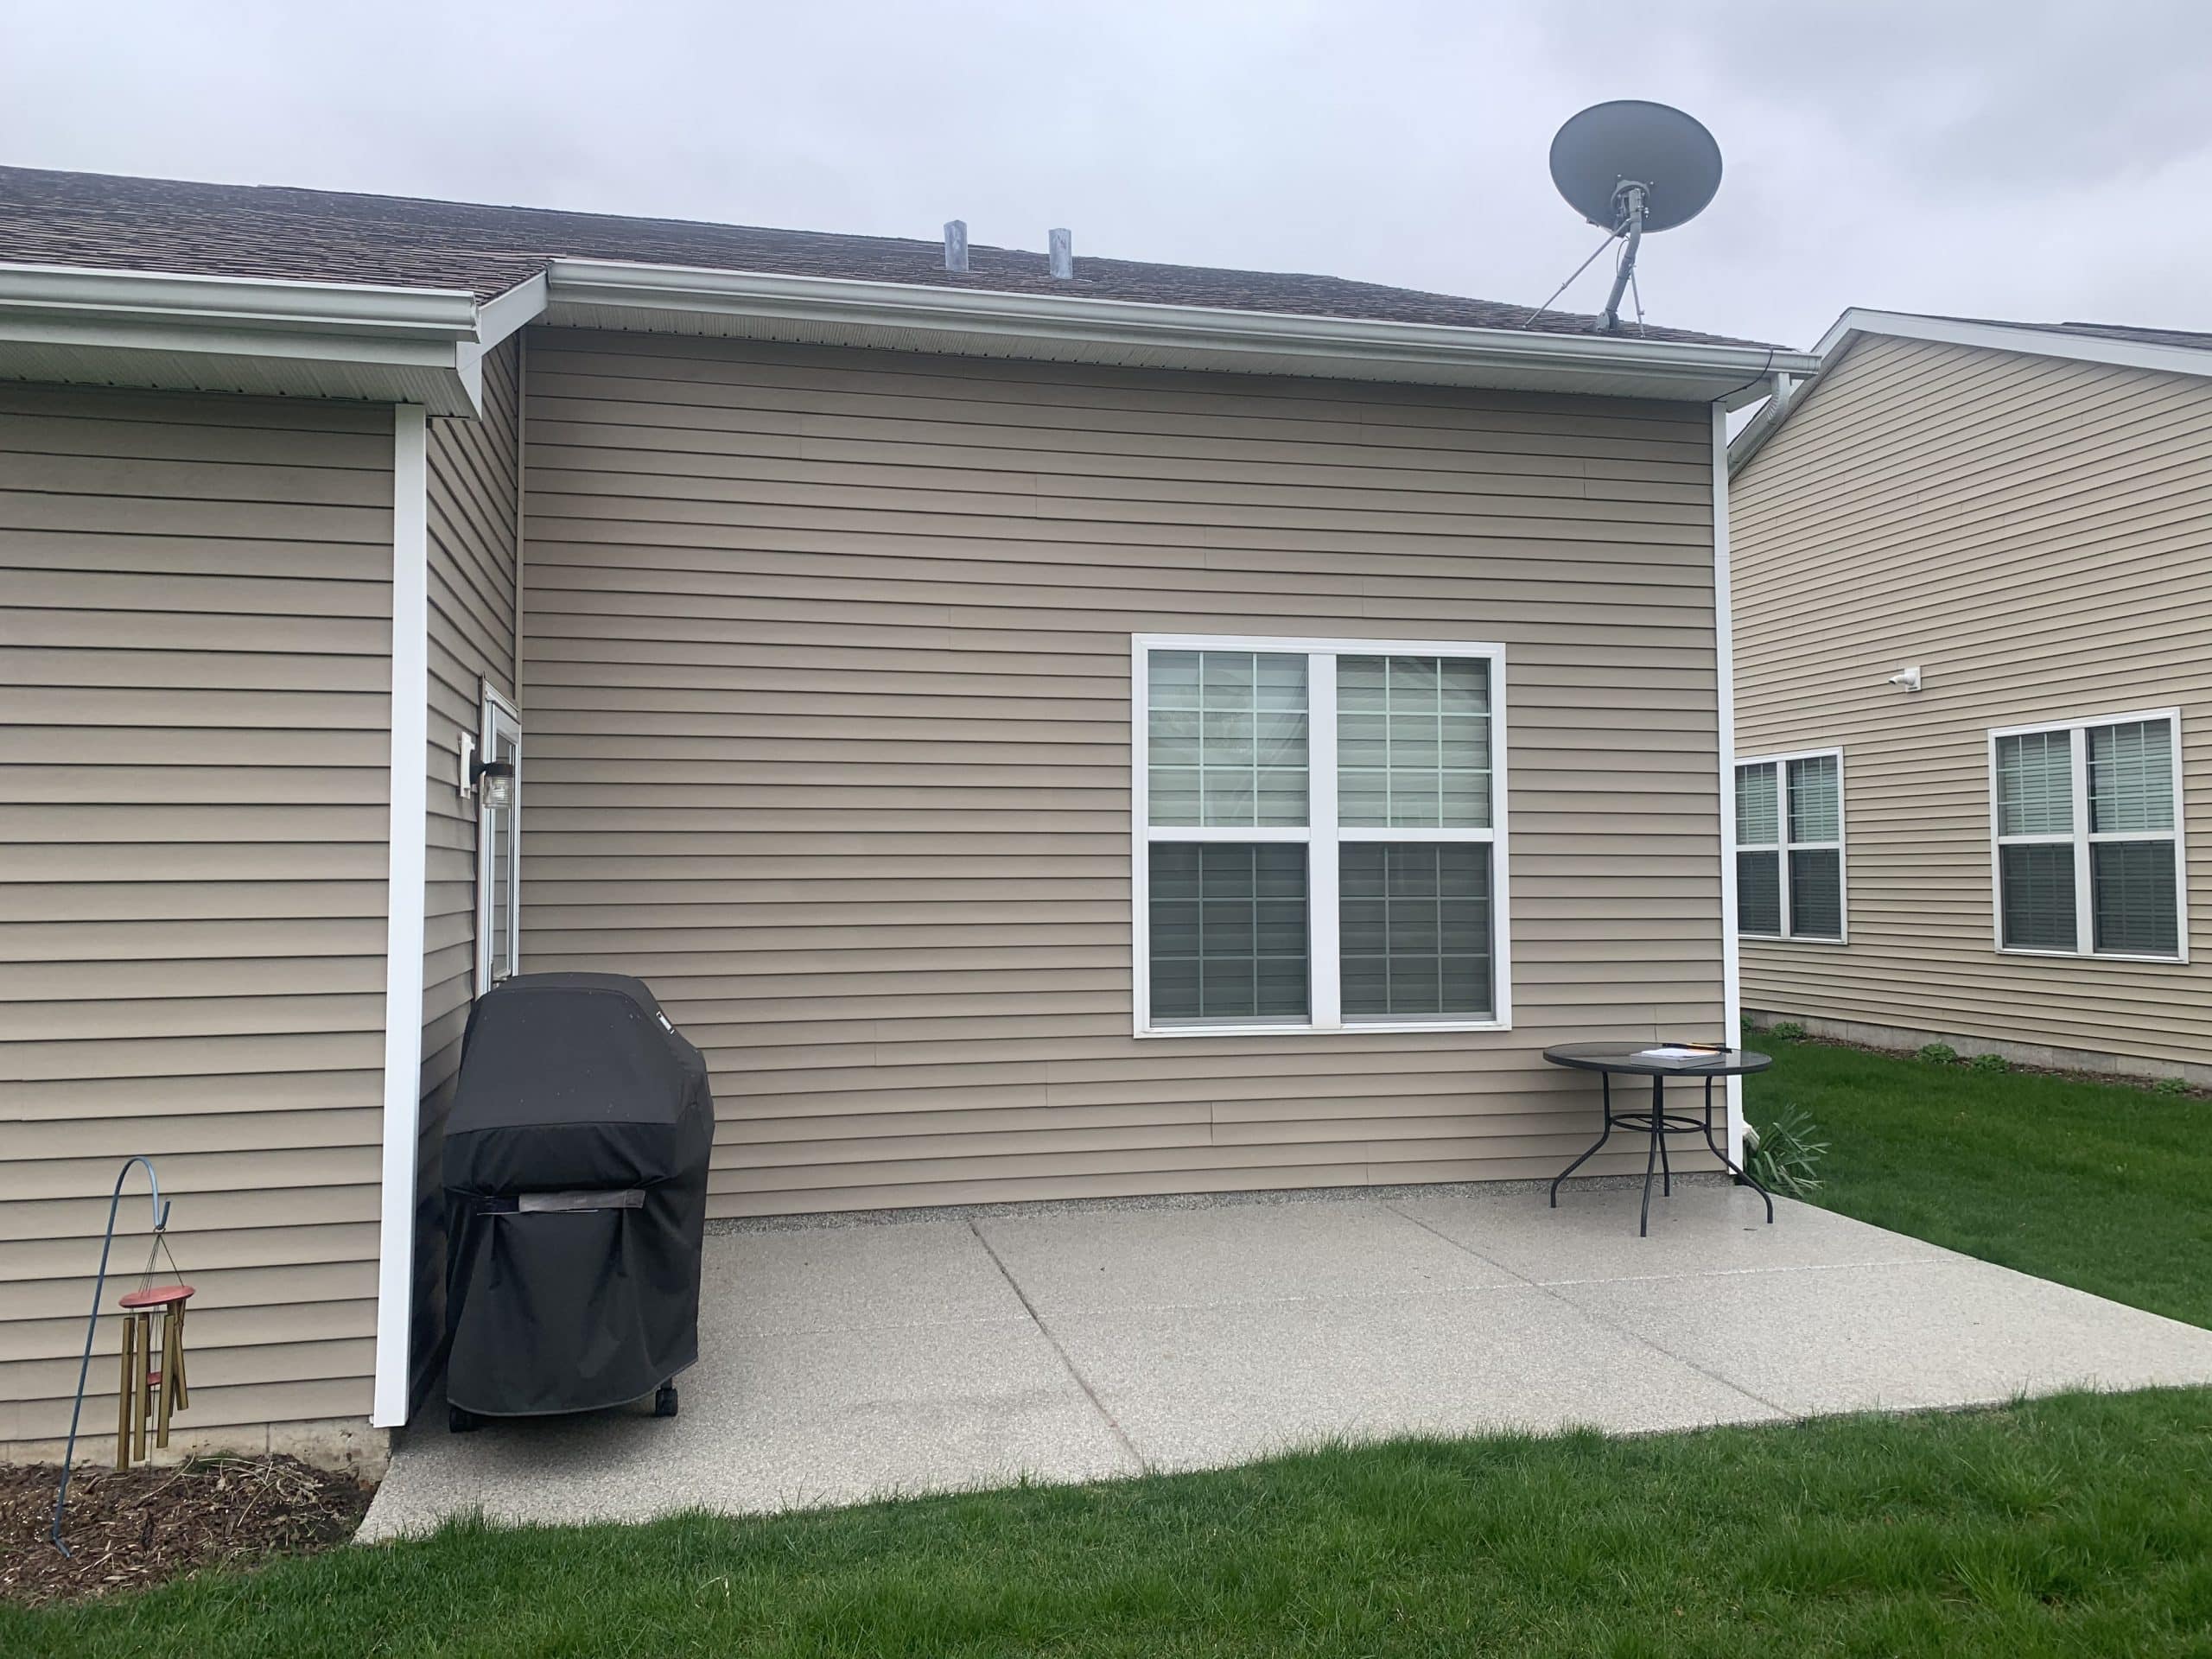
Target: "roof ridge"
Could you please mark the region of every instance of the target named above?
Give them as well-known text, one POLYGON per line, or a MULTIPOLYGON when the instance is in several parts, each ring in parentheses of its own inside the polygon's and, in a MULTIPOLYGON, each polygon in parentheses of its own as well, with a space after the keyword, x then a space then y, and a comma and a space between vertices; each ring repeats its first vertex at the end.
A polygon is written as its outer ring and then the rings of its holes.
MULTIPOLYGON (((1052 276, 1044 251, 971 243, 969 271, 946 272, 937 239, 755 226, 274 184, 246 184, 0 166, 0 262, 412 286, 466 288, 486 299, 567 257, 696 269, 833 278, 1492 330, 1579 333, 1594 329, 1594 316, 1318 273, 1254 270, 1092 255, 1079 258, 1073 278, 1052 276)), ((1655 326, 1620 333, 1623 340, 1766 346, 1754 341, 1655 326)))

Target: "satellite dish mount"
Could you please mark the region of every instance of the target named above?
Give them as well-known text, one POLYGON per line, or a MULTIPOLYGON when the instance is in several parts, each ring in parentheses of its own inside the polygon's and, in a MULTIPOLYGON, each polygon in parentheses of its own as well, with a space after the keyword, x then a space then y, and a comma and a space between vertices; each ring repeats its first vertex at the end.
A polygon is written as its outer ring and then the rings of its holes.
POLYGON ((1701 124, 1679 110, 1643 100, 1618 100, 1586 108, 1562 124, 1550 148, 1550 169, 1555 186, 1569 204, 1624 244, 1598 332, 1618 332, 1618 308, 1635 276, 1637 257, 1644 232, 1668 230, 1694 218, 1712 200, 1719 185, 1723 164, 1717 143, 1701 124))
POLYGON ((1618 327, 1618 307, 1633 275, 1644 226, 1649 187, 1641 181, 1624 181, 1616 188, 1615 200, 1622 213, 1615 234, 1625 239, 1624 248, 1617 264, 1614 280, 1599 321, 1599 332, 1616 332, 1618 327))

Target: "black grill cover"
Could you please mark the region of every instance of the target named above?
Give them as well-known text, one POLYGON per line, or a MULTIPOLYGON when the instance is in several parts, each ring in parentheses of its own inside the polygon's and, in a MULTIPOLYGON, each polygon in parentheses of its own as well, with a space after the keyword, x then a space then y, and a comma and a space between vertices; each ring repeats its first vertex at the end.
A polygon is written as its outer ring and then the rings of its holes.
POLYGON ((702 1245, 714 1111, 703 1058, 667 1021, 648 987, 636 978, 597 973, 515 976, 478 1001, 471 1014, 444 1141, 443 1175, 448 1230, 448 1395, 453 1406, 489 1415, 567 1412, 613 1405, 647 1395, 696 1359, 702 1245))

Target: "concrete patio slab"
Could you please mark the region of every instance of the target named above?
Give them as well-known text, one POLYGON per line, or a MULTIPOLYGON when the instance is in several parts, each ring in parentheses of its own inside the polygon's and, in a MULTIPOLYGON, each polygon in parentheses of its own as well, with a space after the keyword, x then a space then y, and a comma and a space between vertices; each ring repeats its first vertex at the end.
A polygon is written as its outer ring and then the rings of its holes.
POLYGON ((1637 1191, 1578 1184, 1550 1211, 1541 1188, 1406 1189, 1210 1200, 1103 1202, 749 1228, 707 1240, 700 1363, 683 1377, 681 1416, 654 1421, 640 1408, 447 1434, 442 1407, 424 1413, 400 1446, 361 1535, 384 1538, 477 1510, 498 1521, 632 1520, 687 1507, 747 1513, 1035 1479, 1066 1482, 1234 1462, 1325 1440, 1579 1426, 1650 1431, 1866 1408, 1970 1405, 2075 1387, 2212 1382, 2212 1334, 1783 1200, 1769 1228, 1752 1193, 1700 1179, 1654 1202, 1652 1236, 1636 1235, 1637 1191))
POLYGON ((757 1512, 847 1503, 898 1494, 1010 1484, 1033 1473, 1075 1481, 1141 1472, 1141 1465, 999 1276, 1014 1318, 915 1317, 930 1298, 904 1306, 822 1276, 830 1260, 858 1276, 910 1246, 918 1262, 957 1262, 963 1252, 944 1248, 953 1230, 988 1267, 989 1258, 963 1224, 710 1237, 702 1310, 701 1363, 678 1378, 682 1409, 674 1420, 654 1420, 641 1407, 574 1417, 501 1421, 465 1436, 445 1433, 442 1410, 418 1418, 380 1488, 359 1535, 365 1541, 423 1529, 475 1509, 497 1522, 634 1521, 689 1509, 757 1512), (795 1292, 801 1284, 819 1287, 843 1328, 797 1328, 795 1292))
POLYGON ((1585 1282, 1557 1287, 1568 1300, 1796 1414, 1994 1403, 2019 1395, 2079 1388, 2116 1389, 2212 1381, 2212 1332, 1974 1259, 1947 1254, 1936 1260, 1656 1280, 1585 1282))
POLYGON ((1762 1271, 1796 1267, 1856 1265, 1958 1258, 1937 1246, 1810 1206, 1778 1201, 1775 1224, 1770 1225, 1757 1192, 1703 1178, 1675 1185, 1675 1197, 1664 1198, 1654 1184, 1649 1237, 1637 1236, 1641 1183, 1593 1190, 1565 1186, 1556 1211, 1540 1192, 1534 1203, 1502 1203, 1483 1195, 1418 1196, 1391 1200, 1389 1208, 1530 1282, 1548 1284, 1727 1271, 1762 1271))
POLYGON ((1378 1204, 1294 1203, 1221 1205, 1143 1212, 1141 1223, 1130 1211, 1107 1210, 978 1218, 975 1227, 1040 1316, 1069 1310, 1230 1304, 1302 1295, 1388 1295, 1516 1283, 1513 1274, 1414 1225, 1378 1204))
POLYGON ((1046 1316, 1046 1324, 1100 1403, 1151 1468, 1176 1471, 1230 1465, 1325 1440, 1586 1426, 1626 1432, 1779 1418, 1780 1411, 1536 1287, 1522 1287, 1370 1297, 1331 1296, 1046 1316))
POLYGON ((879 1328, 883 1325, 1027 1318, 1021 1299, 970 1225, 963 1221, 923 1221, 893 1226, 814 1227, 714 1236, 708 1240, 704 1281, 728 1293, 721 1301, 737 1331, 754 1333, 879 1328))

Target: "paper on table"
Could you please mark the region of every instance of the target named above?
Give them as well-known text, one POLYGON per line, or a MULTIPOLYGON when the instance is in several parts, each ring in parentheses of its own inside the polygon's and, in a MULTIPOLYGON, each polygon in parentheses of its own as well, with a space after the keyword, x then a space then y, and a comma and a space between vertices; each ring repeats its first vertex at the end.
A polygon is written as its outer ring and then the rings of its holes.
POLYGON ((1665 1060, 1712 1058, 1726 1052, 1718 1048, 1681 1046, 1662 1046, 1637 1052, 1634 1058, 1649 1060, 1665 1060))

